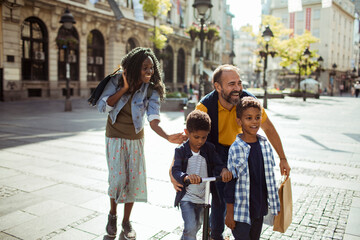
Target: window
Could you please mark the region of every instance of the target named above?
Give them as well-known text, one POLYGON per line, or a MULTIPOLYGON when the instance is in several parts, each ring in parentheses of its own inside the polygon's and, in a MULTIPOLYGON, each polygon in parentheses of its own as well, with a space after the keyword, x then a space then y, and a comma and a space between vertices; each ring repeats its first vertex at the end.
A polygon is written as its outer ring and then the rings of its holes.
POLYGON ((87 40, 87 80, 90 81, 99 81, 103 79, 104 77, 104 39, 101 33, 97 30, 92 30, 89 34, 87 40))
POLYGON ((34 17, 30 17, 23 22, 21 26, 21 33, 22 55, 21 67, 22 71, 22 80, 33 80, 48 81, 48 35, 44 23, 39 19, 34 17))
POLYGON ((126 7, 129 8, 133 9, 133 4, 132 0, 126 0, 126 7))
POLYGON ((126 53, 129 53, 132 49, 136 48, 136 44, 134 39, 133 38, 129 38, 126 45, 126 53))
POLYGON ((74 26, 70 31, 62 26, 60 27, 57 38, 58 39, 62 40, 57 42, 58 46, 58 81, 62 81, 66 80, 66 75, 67 71, 66 66, 66 62, 68 61, 70 69, 69 68, 70 78, 71 81, 78 81, 79 79, 79 39, 78 34, 74 26))
POLYGON ((312 35, 318 38, 320 38, 320 29, 317 28, 312 30, 312 35))
POLYGON ((181 49, 183 48, 179 49, 177 59, 177 82, 180 83, 184 83, 185 81, 185 53, 183 49, 181 49))
POLYGON ((321 10, 319 9, 314 9, 313 12, 313 19, 319 20, 321 16, 321 10))
POLYGON ((304 19, 304 11, 300 11, 302 12, 296 12, 295 16, 296 14, 296 20, 299 21, 303 21, 304 19))
POLYGON ((164 52, 163 59, 163 63, 164 81, 166 83, 172 83, 173 81, 173 67, 174 63, 173 56, 173 50, 171 46, 167 46, 164 52))
POLYGON ((288 19, 288 13, 284 13, 286 14, 282 14, 282 22, 286 27, 287 25, 289 20, 288 19))
POLYGON ((166 22, 171 25, 172 23, 172 16, 171 18, 172 14, 172 9, 170 9, 167 13, 167 17, 166 22))

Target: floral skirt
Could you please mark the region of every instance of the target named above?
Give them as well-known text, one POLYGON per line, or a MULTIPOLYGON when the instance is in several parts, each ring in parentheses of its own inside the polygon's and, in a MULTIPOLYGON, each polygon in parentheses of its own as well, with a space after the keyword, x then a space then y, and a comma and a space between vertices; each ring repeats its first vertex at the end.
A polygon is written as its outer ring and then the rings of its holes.
POLYGON ((108 177, 109 186, 108 191, 108 195, 115 200, 116 203, 147 202, 146 171, 144 152, 144 138, 133 140, 118 138, 110 138, 106 137, 106 153, 109 176, 108 177))

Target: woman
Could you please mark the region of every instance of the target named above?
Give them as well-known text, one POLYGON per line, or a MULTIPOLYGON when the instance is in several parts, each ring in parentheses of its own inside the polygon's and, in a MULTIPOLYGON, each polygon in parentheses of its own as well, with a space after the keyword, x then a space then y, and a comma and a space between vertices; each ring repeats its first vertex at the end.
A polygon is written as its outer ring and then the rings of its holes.
POLYGON ((162 83, 160 70, 158 61, 151 49, 139 47, 134 49, 130 52, 122 59, 121 66, 123 70, 123 74, 116 74, 110 79, 97 103, 98 111, 109 113, 106 128, 106 152, 109 175, 109 185, 108 194, 110 198, 110 210, 106 230, 109 236, 115 237, 117 230, 117 223, 116 208, 118 203, 124 203, 124 214, 122 222, 122 232, 126 239, 136 239, 136 234, 129 221, 131 212, 134 202, 147 202, 146 175, 144 152, 144 117, 145 113, 152 129, 159 135, 164 138, 173 143, 182 143, 186 137, 181 133, 169 135, 159 126, 160 120, 160 102, 164 97, 164 84, 162 83))

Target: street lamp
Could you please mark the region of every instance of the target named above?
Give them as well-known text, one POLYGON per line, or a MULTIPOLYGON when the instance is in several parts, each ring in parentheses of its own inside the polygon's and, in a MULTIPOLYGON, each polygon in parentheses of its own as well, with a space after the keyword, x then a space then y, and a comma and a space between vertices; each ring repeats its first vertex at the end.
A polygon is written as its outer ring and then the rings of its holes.
POLYGON ((260 51, 260 56, 264 58, 264 66, 263 81, 264 93, 263 106, 266 110, 267 108, 267 84, 266 77, 267 61, 267 57, 269 53, 273 58, 275 54, 275 52, 269 52, 268 49, 269 45, 268 43, 274 35, 269 26, 266 26, 266 27, 262 35, 266 43, 265 47, 265 51, 260 51))
MULTIPOLYGON (((308 60, 311 54, 311 53, 307 47, 303 53, 303 55, 305 59, 305 76, 307 76, 307 70, 308 64, 308 60)), ((306 101, 306 80, 305 78, 304 86, 303 97, 303 101, 306 101)))
MULTIPOLYGON (((67 42, 61 47, 65 48, 65 54, 66 74, 66 94, 65 107, 65 111, 72 111, 72 107, 70 99, 70 85, 69 87, 70 79, 70 71, 69 54, 69 43, 67 42)), ((66 29, 69 35, 69 31, 73 28, 73 24, 77 23, 76 22, 73 16, 70 12, 68 8, 67 7, 59 22, 60 23, 62 23, 64 28, 66 29)))
POLYGON ((324 61, 322 57, 323 56, 319 56, 318 60, 317 58, 318 66, 316 70, 316 79, 318 82, 318 93, 320 97, 320 81, 319 79, 322 71, 324 71, 324 68, 323 70, 322 65, 324 61))
POLYGON ((334 80, 335 75, 336 77, 336 70, 337 66, 335 62, 332 66, 332 70, 333 69, 331 73, 330 74, 330 78, 331 94, 329 95, 333 96, 334 80))
POLYGON ((194 18, 200 21, 201 27, 199 36, 200 40, 200 78, 199 95, 199 99, 201 99, 203 94, 204 94, 204 86, 203 67, 204 69, 203 62, 203 47, 205 36, 204 28, 205 22, 206 21, 210 18, 211 14, 211 8, 214 6, 211 4, 211 0, 195 0, 193 5, 192 6, 194 10, 194 18), (210 12, 208 16, 206 16, 208 9, 210 9, 210 12), (195 9, 197 10, 197 15, 195 10, 195 9))

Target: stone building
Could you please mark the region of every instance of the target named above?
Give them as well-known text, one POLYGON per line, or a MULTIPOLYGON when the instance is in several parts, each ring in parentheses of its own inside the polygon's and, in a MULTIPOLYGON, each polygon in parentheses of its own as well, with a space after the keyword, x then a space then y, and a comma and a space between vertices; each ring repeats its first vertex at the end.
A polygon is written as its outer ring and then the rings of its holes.
MULTIPOLYGON (((330 93, 339 94, 341 86, 345 91, 349 92, 352 79, 350 73, 353 68, 358 65, 357 53, 358 49, 354 47, 354 35, 355 5, 349 0, 332 0, 330 6, 322 7, 322 0, 302 0, 302 11, 298 11, 290 13, 288 11, 288 1, 282 0, 272 0, 269 5, 270 9, 270 14, 280 18, 285 27, 294 30, 294 34, 301 35, 306 30, 310 31, 312 35, 320 39, 319 43, 311 44, 310 49, 316 51, 324 60, 322 67, 325 71, 322 71, 318 79, 321 85, 321 90, 330 93), (332 67, 336 65, 336 69, 332 67)), ((276 84, 279 78, 278 75, 284 71, 280 68, 276 59, 270 61, 269 68, 269 86, 276 84)))
MULTIPOLYGON (((71 96, 86 98, 104 77, 118 68, 122 58, 126 53, 135 47, 140 46, 153 48, 153 43, 149 40, 152 34, 149 30, 154 24, 154 19, 142 10, 138 0, 0 0, 0 101, 24 100, 35 98, 63 98, 66 94, 66 80, 67 74, 66 59, 70 66, 68 73, 71 96), (76 21, 70 33, 74 40, 69 48, 68 58, 66 49, 57 41, 57 37, 65 34, 64 26, 59 21, 67 8, 76 21)), ((199 59, 196 54, 199 44, 198 40, 193 42, 185 33, 185 28, 195 22, 192 5, 193 1, 180 0, 172 2, 173 6, 166 16, 157 19, 157 25, 164 24, 173 27, 174 33, 169 35, 166 47, 160 51, 160 61, 163 67, 163 78, 168 91, 183 91, 191 83, 198 86, 199 80, 199 73, 196 69, 199 59)), ((228 44, 232 37, 229 25, 229 15, 226 4, 226 0, 213 0, 212 4, 221 10, 221 14, 213 14, 210 20, 220 27, 221 36, 219 41, 205 41, 205 74, 210 75, 213 69, 224 60, 232 61, 222 54, 230 55, 232 46, 228 44)))
MULTIPOLYGON (((238 66, 242 74, 241 78, 243 82, 243 85, 246 85, 246 87, 256 87, 260 86, 259 74, 255 74, 254 70, 254 66, 256 62, 256 56, 254 52, 257 48, 256 38, 247 32, 240 29, 235 32, 235 40, 234 42, 236 51, 235 52, 234 64, 238 66)), ((251 25, 247 25, 248 27, 251 25)))
MULTIPOLYGON (((94 3, 87 0, 2 0, 0 7, 0 35, 0 47, 1 51, 0 58, 1 80, 0 88, 1 100, 8 101, 35 98, 62 98, 66 92, 66 73, 65 56, 66 50, 57 44, 56 40, 58 35, 64 31, 64 26, 59 22, 67 7, 76 21, 70 34, 75 40, 69 50, 68 60, 70 64, 70 85, 71 95, 77 97, 88 97, 99 81, 118 67, 122 58, 128 51, 137 46, 152 47, 152 42, 148 41, 152 33, 147 30, 153 26, 153 18, 136 8, 136 1, 126 0, 99 0, 94 3), (137 15, 143 14, 143 19, 137 15)), ((184 33, 182 18, 173 9, 167 16, 157 21, 163 23, 170 20, 174 33, 169 38, 167 46, 163 52, 166 58, 161 59, 164 69, 164 78, 167 88, 171 90, 182 89, 184 84, 191 80, 192 69, 191 56, 192 42, 184 33)), ((185 10, 186 1, 179 1, 185 10)))

